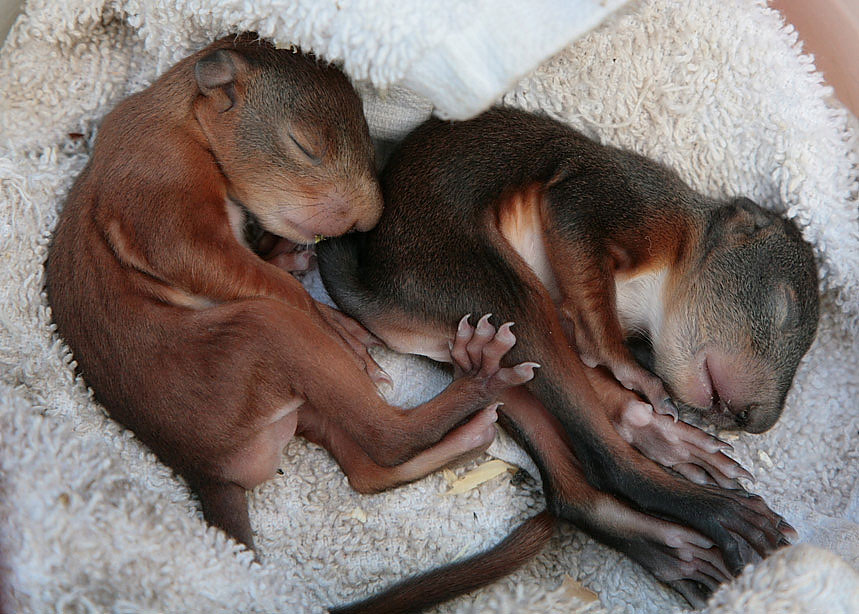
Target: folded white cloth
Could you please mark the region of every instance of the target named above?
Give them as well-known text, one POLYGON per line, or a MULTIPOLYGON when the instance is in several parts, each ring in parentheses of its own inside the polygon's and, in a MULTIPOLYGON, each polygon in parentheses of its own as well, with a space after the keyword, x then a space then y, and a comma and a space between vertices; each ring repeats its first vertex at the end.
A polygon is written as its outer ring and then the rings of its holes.
MULTIPOLYGON (((184 484, 92 401, 52 328, 42 289, 45 249, 66 192, 82 166, 99 119, 122 97, 143 87, 171 63, 223 33, 250 28, 283 44, 296 43, 342 64, 368 92, 368 114, 375 136, 393 140, 435 108, 447 117, 461 117, 480 109, 540 60, 601 19, 621 2, 416 2, 327 0, 263 1, 70 0, 60 3, 32 0, 0 53, 0 306, 0 576, 11 588, 12 608, 22 612, 321 612, 323 606, 366 595, 395 579, 488 547, 544 505, 536 481, 514 484, 505 475, 461 496, 440 496, 447 488, 441 475, 374 497, 357 495, 325 452, 298 439, 286 447, 280 475, 249 495, 262 565, 203 522, 184 484)), ((821 258, 825 298, 819 338, 801 366, 781 422, 765 436, 744 435, 732 440, 739 458, 759 478, 755 489, 797 526, 808 545, 792 547, 755 567, 715 597, 710 613, 847 612, 857 603, 859 476, 859 239, 856 156, 850 145, 846 113, 827 105, 828 90, 797 47, 796 36, 762 0, 644 0, 611 18, 526 77, 503 98, 506 103, 545 111, 604 141, 632 148, 672 165, 693 187, 713 195, 746 194, 797 219, 821 258)), ((503 582, 439 608, 437 612, 622 612, 654 614, 683 609, 683 601, 630 561, 566 526, 537 559, 503 582), (568 574, 599 595, 590 605, 558 586, 568 574)), ((392 400, 414 404, 445 385, 445 376, 420 359, 386 355, 382 360, 397 381, 392 400)), ((515 460, 520 452, 502 439, 494 453, 515 460)))

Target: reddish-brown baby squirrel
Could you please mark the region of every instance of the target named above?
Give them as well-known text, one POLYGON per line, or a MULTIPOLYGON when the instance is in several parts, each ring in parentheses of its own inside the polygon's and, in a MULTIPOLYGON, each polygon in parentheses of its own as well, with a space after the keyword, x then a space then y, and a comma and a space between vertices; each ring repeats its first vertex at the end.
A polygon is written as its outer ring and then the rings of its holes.
POLYGON ((359 99, 344 73, 311 57, 276 48, 251 34, 223 39, 178 63, 147 89, 124 100, 103 121, 89 163, 75 183, 62 210, 46 262, 47 294, 58 331, 72 350, 82 376, 111 416, 125 425, 188 481, 200 498, 206 519, 251 547, 253 542, 244 493, 277 471, 285 444, 296 432, 330 449, 358 490, 375 491, 416 478, 491 443, 497 393, 533 377, 532 363, 502 369, 498 362, 516 341, 508 326, 487 338, 464 340, 464 347, 477 348, 480 360, 438 397, 409 412, 385 404, 366 370, 374 364, 357 338, 367 331, 313 300, 292 275, 255 255, 243 240, 243 221, 251 212, 266 231, 297 243, 311 243, 317 234, 334 235, 373 227, 382 207, 371 142, 359 99))
MULTIPOLYGON (((378 225, 368 233, 324 242, 317 250, 323 280, 336 303, 394 349, 460 363, 464 358, 448 345, 473 329, 459 318, 462 313, 492 313, 501 321, 516 321, 518 343, 505 360, 535 359, 543 368, 524 388, 504 393, 506 422, 540 466, 550 512, 573 521, 600 539, 624 551, 700 605, 714 587, 748 561, 752 549, 764 556, 794 532, 760 500, 735 486, 744 471, 720 452, 720 442, 668 415, 676 415, 675 400, 721 427, 763 432, 778 419, 799 360, 813 341, 818 319, 817 275, 812 251, 793 224, 742 197, 720 202, 691 191, 673 172, 640 155, 600 145, 555 120, 511 109, 494 109, 470 121, 455 123, 430 120, 411 134, 394 153, 381 178, 386 207, 378 225), (623 340, 634 331, 652 343, 652 373, 637 364, 623 340), (649 459, 670 467, 698 484, 669 473, 649 459), (693 534, 657 516, 696 530, 693 534)), ((425 578, 421 586, 454 584, 463 591, 515 566, 503 557, 527 559, 508 544, 485 556, 425 578)), ((398 611, 395 604, 417 599, 421 589, 409 582, 395 593, 358 605, 354 611, 398 611)), ((535 553, 547 534, 545 516, 538 516, 518 530, 518 547, 535 553)), ((430 591, 427 602, 449 595, 430 591)))

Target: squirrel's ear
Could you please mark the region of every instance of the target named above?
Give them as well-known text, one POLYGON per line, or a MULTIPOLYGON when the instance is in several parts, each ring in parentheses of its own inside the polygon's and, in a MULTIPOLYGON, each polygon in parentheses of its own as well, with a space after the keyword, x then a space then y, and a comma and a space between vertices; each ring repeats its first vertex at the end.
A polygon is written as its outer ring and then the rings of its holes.
POLYGON ((247 68, 247 63, 239 53, 231 50, 220 49, 209 54, 198 61, 195 66, 195 78, 201 93, 213 101, 220 113, 229 110, 236 102, 235 82, 238 74, 247 68))
POLYGON ((768 227, 774 222, 773 215, 751 200, 744 197, 734 199, 728 206, 728 212, 727 223, 730 228, 736 232, 748 236, 753 236, 763 229, 768 227))
POLYGON ((799 322, 799 307, 796 292, 788 283, 780 282, 770 290, 769 296, 769 300, 774 322, 779 329, 784 330, 795 327, 799 322))

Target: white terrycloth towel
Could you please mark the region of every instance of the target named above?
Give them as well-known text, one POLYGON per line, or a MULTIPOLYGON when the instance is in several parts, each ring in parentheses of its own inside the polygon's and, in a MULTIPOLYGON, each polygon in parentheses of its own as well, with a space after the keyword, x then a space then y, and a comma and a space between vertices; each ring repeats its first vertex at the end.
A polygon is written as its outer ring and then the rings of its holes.
MULTIPOLYGON (((537 481, 514 483, 505 475, 460 496, 440 496, 447 487, 440 474, 379 496, 357 496, 326 452, 297 439, 286 448, 279 474, 248 497, 262 564, 204 523, 185 485, 92 401, 52 328, 42 289, 44 256, 65 193, 84 164, 99 120, 120 98, 143 87, 177 59, 230 31, 252 29, 282 44, 296 43, 340 64, 361 83, 374 136, 394 140, 434 109, 449 118, 472 114, 509 89, 503 102, 550 113, 602 141, 631 148, 671 165, 694 187, 714 196, 745 194, 796 219, 819 254, 825 292, 819 337, 801 366, 781 422, 766 435, 734 437, 737 457, 759 478, 754 488, 797 527, 807 544, 791 547, 752 568, 714 597, 709 613, 856 612, 859 599, 859 249, 856 156, 846 113, 831 106, 810 58, 801 55, 794 32, 759 0, 641 0, 564 49, 514 86, 515 80, 622 3, 546 0, 541 2, 312 0, 208 3, 154 0, 32 0, 0 53, 0 437, 0 597, 22 612, 310 612, 368 594, 401 577, 489 547, 544 505, 537 481)), ((617 612, 657 614, 683 609, 683 601, 627 559, 565 525, 538 558, 509 578, 436 610, 440 612, 617 612), (599 595, 591 604, 560 584, 568 574, 599 595)), ((423 360, 386 355, 380 359, 396 380, 393 401, 412 405, 445 385, 446 377, 423 360)), ((520 452, 503 438, 492 452, 527 465, 520 452)))

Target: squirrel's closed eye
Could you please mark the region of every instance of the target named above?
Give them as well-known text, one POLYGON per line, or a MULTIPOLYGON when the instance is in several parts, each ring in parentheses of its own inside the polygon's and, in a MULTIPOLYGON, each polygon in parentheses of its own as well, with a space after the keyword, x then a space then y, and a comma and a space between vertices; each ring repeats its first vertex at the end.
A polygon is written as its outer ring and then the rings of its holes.
MULTIPOLYGON (((318 165, 322 163, 322 156, 315 153, 310 145, 301 141, 290 131, 287 134, 292 142, 309 161, 314 165, 318 165)), ((324 151, 322 153, 324 156, 324 151)))

